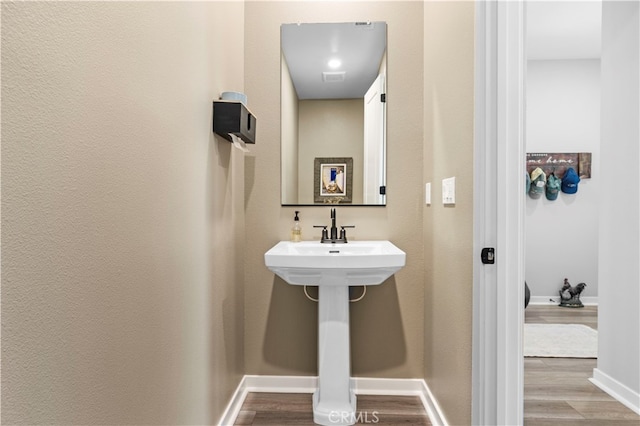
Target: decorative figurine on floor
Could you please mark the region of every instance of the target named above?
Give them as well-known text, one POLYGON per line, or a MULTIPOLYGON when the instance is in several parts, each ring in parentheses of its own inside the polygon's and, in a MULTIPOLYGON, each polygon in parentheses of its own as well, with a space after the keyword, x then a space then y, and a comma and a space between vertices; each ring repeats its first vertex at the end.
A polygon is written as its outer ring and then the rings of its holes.
POLYGON ((578 283, 575 287, 570 285, 569 280, 565 278, 563 288, 559 291, 560 297, 560 302, 559 306, 563 307, 578 308, 584 307, 583 303, 580 300, 580 295, 586 286, 586 283, 578 283))

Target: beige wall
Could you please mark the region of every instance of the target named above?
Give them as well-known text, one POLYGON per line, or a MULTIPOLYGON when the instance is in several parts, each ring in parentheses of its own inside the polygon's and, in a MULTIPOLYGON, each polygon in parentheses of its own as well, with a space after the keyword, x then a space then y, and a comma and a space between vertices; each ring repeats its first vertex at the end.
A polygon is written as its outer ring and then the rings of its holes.
MULTIPOLYGON (((245 86, 253 110, 260 120, 258 141, 246 168, 246 230, 247 234, 245 312, 245 361, 247 374, 313 375, 317 373, 317 306, 305 298, 301 288, 287 285, 264 267, 264 252, 279 240, 288 239, 295 207, 280 207, 278 167, 280 163, 280 73, 279 28, 282 23, 301 22, 340 22, 358 20, 379 20, 388 22, 388 185, 387 207, 337 207, 338 223, 357 225, 349 234, 358 239, 388 239, 407 252, 407 266, 383 285, 370 287, 364 300, 351 305, 352 371, 354 376, 413 378, 423 377, 424 323, 424 262, 422 232, 422 202, 423 64, 421 44, 423 28, 423 6, 421 2, 394 2, 246 2, 245 7, 245 86)), ((304 239, 320 239, 311 225, 329 223, 329 207, 300 207, 304 239)))
POLYGON ((474 29, 474 7, 473 2, 426 2, 424 12, 425 124, 424 181, 432 183, 432 205, 424 209, 425 278, 425 379, 444 412, 449 424, 471 424, 471 376, 472 288, 473 175, 474 29), (456 204, 452 207, 442 205, 441 179, 456 176, 456 204))
POLYGON ((227 142, 211 134, 211 102, 224 90, 243 90, 243 3, 74 2, 2 3, 2 422, 6 424, 210 424, 217 420, 243 374, 244 158, 227 142))
POLYGON ((299 127, 298 148, 299 156, 298 160, 299 182, 298 203, 305 204, 314 204, 314 161, 316 157, 349 157, 353 159, 353 169, 347 173, 352 173, 352 190, 350 195, 353 203, 362 204, 363 200, 364 112, 364 104, 363 99, 340 99, 336 100, 305 100, 299 101, 299 127))

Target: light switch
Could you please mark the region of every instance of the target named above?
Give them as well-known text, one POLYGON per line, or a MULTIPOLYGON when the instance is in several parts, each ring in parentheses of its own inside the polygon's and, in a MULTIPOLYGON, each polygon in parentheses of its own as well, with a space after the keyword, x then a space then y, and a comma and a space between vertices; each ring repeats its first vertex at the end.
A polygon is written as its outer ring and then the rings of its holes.
POLYGON ((425 204, 427 205, 431 205, 431 184, 430 182, 425 184, 425 204))
POLYGON ((443 204, 450 205, 455 204, 455 176, 450 178, 444 179, 442 181, 442 200, 443 204))

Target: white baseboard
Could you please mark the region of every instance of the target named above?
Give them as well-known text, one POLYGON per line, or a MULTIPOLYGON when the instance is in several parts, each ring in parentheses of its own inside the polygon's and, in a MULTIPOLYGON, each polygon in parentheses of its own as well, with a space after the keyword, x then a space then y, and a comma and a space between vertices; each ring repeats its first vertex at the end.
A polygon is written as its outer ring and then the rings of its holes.
MULTIPOLYGON (((313 393, 317 387, 317 377, 311 376, 267 376, 245 375, 238 386, 218 423, 221 426, 233 425, 246 396, 250 392, 308 393, 313 393)), ((438 404, 425 381, 421 379, 397 379, 375 378, 362 378, 356 377, 351 379, 354 390, 357 395, 419 396, 432 424, 436 426, 447 426, 448 424, 438 404)))
POLYGON ((593 378, 588 379, 594 384, 611 396, 636 413, 640 415, 640 393, 634 391, 597 368, 593 369, 593 378))
POLYGON ((245 386, 245 376, 240 382, 240 383, 236 389, 217 424, 217 425, 222 426, 233 425, 235 420, 237 417, 248 392, 245 386))
MULTIPOLYGON (((531 296, 529 304, 534 305, 559 305, 560 300, 559 296, 531 296)), ((594 297, 581 297, 580 299, 585 306, 598 306, 598 297, 596 296, 594 297)))

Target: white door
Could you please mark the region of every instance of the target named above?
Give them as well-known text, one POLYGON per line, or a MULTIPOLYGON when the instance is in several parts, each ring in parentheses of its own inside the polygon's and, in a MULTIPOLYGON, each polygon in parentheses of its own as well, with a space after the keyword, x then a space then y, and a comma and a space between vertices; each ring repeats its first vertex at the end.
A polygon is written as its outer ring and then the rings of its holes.
POLYGON ((385 118, 386 104, 383 99, 385 92, 385 76, 381 73, 373 83, 364 96, 364 141, 363 190, 364 194, 363 199, 364 204, 384 204, 385 196, 381 194, 380 188, 385 186, 385 153, 386 149, 385 140, 385 118))

